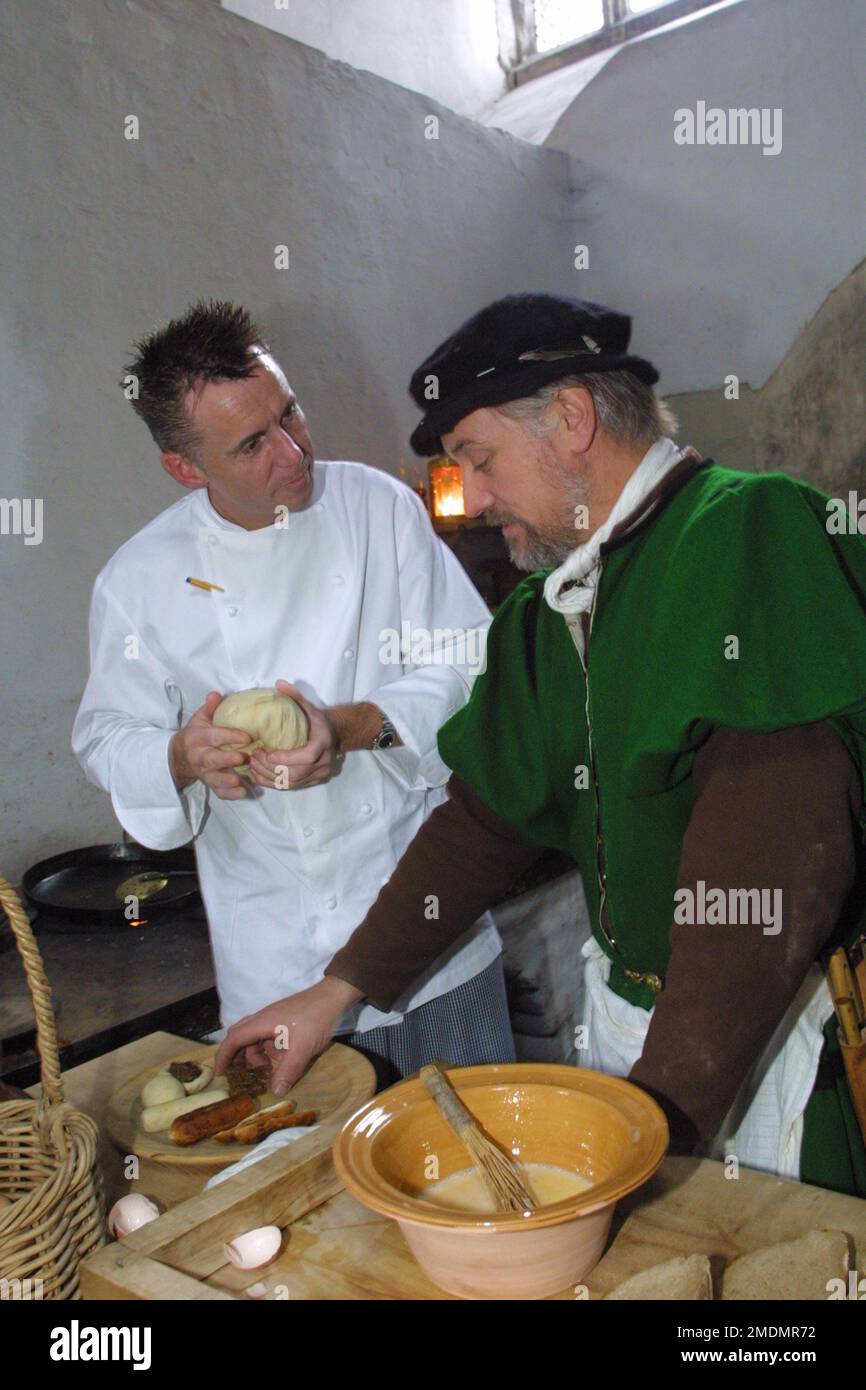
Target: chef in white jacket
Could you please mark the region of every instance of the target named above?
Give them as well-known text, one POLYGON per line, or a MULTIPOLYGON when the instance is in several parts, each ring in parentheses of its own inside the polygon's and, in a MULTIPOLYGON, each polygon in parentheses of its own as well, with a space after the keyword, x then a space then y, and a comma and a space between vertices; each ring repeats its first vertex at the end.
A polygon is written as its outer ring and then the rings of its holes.
MULTIPOLYGON (((122 546, 95 580, 90 622, 91 672, 73 730, 73 748, 89 779, 109 793, 119 822, 132 837, 150 848, 167 850, 193 840, 210 930, 223 1026, 320 981, 324 966, 357 926, 427 815, 444 799, 448 771, 436 752, 436 731, 466 700, 480 661, 489 613, 457 561, 435 535, 420 499, 397 479, 357 462, 314 463, 307 425, 287 380, 245 310, 223 302, 201 302, 138 344, 126 379, 135 383, 133 406, 150 428, 165 468, 186 493, 122 546), (311 723, 308 743, 300 749, 252 758, 253 784, 236 773, 242 735, 214 727, 210 718, 223 694, 278 683, 301 701, 311 723)), ((376 1060, 382 1080, 409 1073, 437 1054, 456 1064, 510 1060, 513 1055, 497 930, 486 916, 386 1015, 364 1004, 345 1017, 340 1030, 376 1060)))

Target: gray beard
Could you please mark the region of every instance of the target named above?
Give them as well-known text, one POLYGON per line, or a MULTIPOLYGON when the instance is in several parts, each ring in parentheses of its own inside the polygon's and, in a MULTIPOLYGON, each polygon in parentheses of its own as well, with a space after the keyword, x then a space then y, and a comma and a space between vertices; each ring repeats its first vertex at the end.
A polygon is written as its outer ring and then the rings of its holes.
MULTIPOLYGON (((516 568, 526 572, 559 566, 577 547, 588 539, 588 533, 579 531, 567 520, 561 524, 539 529, 529 525, 516 516, 492 511, 484 516, 488 524, 501 526, 511 522, 518 522, 523 528, 526 538, 521 540, 505 538, 510 560, 516 568)), ((586 490, 581 480, 566 487, 566 503, 564 511, 567 518, 574 518, 576 506, 586 505, 586 490)))
POLYGON ((571 533, 567 540, 548 538, 531 528, 525 525, 526 543, 506 538, 506 544, 511 562, 521 571, 527 572, 559 566, 579 543, 575 533, 571 533))
POLYGON ((485 514, 484 520, 490 525, 502 526, 511 522, 520 524, 524 532, 524 540, 505 540, 511 562, 521 571, 527 572, 559 566, 577 547, 588 539, 590 533, 576 529, 575 520, 577 508, 588 506, 588 488, 586 479, 567 474, 553 462, 549 448, 543 442, 538 444, 536 456, 539 470, 556 481, 562 509, 554 521, 539 528, 532 527, 518 516, 492 510, 485 514))

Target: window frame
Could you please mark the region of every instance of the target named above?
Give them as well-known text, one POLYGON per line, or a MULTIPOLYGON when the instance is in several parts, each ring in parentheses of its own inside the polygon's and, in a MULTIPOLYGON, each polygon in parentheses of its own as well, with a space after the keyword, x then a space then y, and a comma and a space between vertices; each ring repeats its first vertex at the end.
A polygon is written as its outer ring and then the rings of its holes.
POLYGON ((500 0, 500 32, 505 31, 508 39, 503 45, 502 61, 510 89, 659 28, 671 22, 717 6, 721 0, 669 0, 641 14, 630 15, 627 0, 603 0, 604 20, 602 28, 585 37, 540 54, 536 51, 535 0, 500 0))

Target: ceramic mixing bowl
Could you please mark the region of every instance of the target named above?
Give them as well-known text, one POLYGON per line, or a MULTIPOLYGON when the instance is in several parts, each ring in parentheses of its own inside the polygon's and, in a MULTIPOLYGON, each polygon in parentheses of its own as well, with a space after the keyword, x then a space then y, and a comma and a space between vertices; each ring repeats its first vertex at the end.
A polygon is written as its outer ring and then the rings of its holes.
POLYGON ((366 1206, 396 1220, 413 1254, 430 1279, 447 1292, 466 1298, 541 1298, 582 1280, 601 1258, 616 1202, 646 1182, 661 1163, 668 1145, 668 1128, 663 1112, 649 1095, 625 1080, 569 1065, 521 1063, 446 1069, 449 1080, 490 1139, 520 1162, 556 1165, 588 1179, 592 1187, 531 1213, 479 1214, 443 1208, 421 1199, 431 1179, 442 1179, 473 1166, 466 1150, 415 1076, 377 1095, 348 1121, 333 1145, 336 1170, 347 1189, 366 1206))

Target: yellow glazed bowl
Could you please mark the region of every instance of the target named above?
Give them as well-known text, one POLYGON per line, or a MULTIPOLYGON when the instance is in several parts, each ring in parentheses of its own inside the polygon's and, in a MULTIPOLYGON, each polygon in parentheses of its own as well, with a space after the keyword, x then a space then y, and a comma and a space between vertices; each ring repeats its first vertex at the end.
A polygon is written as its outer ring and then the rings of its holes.
POLYGON ((415 1258, 431 1280, 447 1292, 464 1298, 539 1299, 581 1281, 601 1258, 616 1202, 646 1182, 660 1165, 668 1145, 668 1127, 662 1110, 649 1095, 625 1080, 569 1065, 519 1063, 446 1069, 450 1081, 490 1138, 517 1160, 561 1166, 591 1181, 593 1187, 526 1216, 519 1213, 489 1215, 452 1211, 418 1199, 428 1183, 473 1166, 468 1153, 415 1076, 377 1095, 348 1121, 334 1143, 335 1168, 344 1185, 363 1204, 396 1220, 415 1258))

